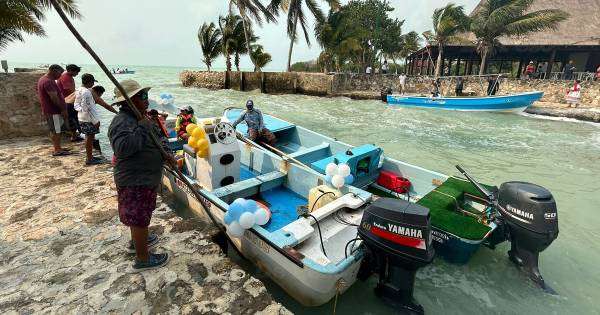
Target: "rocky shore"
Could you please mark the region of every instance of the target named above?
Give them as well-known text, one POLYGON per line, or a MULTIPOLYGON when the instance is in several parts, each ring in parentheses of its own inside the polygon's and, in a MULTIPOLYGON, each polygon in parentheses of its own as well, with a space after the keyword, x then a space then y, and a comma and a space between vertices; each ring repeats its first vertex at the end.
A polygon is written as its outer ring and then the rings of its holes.
POLYGON ((55 314, 110 313, 142 314, 157 313, 208 314, 286 314, 291 313, 273 300, 261 282, 245 272, 229 260, 211 239, 217 231, 208 224, 196 219, 182 219, 174 213, 171 199, 164 193, 159 195, 158 205, 150 229, 160 236, 159 251, 169 252, 172 258, 167 266, 156 270, 137 272, 131 271, 133 257, 124 250, 130 237, 128 231, 118 220, 116 196, 110 165, 84 167, 83 147, 74 145, 75 156, 51 158, 49 141, 43 138, 22 138, 0 141, 0 289, 0 313, 16 314, 51 313, 55 314))

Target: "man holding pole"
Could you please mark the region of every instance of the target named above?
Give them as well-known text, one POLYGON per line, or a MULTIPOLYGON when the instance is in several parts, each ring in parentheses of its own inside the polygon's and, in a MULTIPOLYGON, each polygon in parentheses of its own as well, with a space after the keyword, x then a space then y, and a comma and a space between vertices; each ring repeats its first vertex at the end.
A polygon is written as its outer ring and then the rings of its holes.
MULTIPOLYGON (((108 135, 116 160, 114 168, 114 180, 117 188, 119 217, 122 223, 130 228, 132 240, 129 247, 130 252, 136 252, 136 258, 132 269, 139 270, 157 268, 167 264, 169 257, 167 253, 150 253, 148 249, 158 244, 158 237, 154 235, 149 235, 148 228, 153 211, 156 206, 157 191, 162 177, 162 168, 166 158, 169 162, 174 163, 171 157, 162 156, 161 149, 152 140, 152 133, 156 138, 161 138, 154 123, 146 119, 138 120, 134 111, 128 107, 125 97, 115 88, 115 103, 120 105, 120 111, 114 118, 109 126, 108 135)), ((148 106, 148 93, 149 87, 141 87, 135 80, 125 80, 120 83, 131 100, 137 110, 145 116, 148 106)), ((163 149, 169 152, 164 140, 163 149)))

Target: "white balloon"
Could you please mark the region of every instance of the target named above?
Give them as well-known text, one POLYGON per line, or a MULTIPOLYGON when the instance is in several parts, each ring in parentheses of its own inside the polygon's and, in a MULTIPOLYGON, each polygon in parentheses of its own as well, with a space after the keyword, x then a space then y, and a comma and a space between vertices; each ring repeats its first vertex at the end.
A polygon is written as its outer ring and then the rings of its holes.
POLYGON ((262 207, 259 206, 254 214, 255 216, 255 218, 256 224, 261 226, 265 224, 269 221, 269 215, 267 211, 267 210, 262 207))
POLYGON ((251 227, 255 224, 255 217, 254 213, 249 212, 245 212, 240 216, 239 221, 240 226, 244 229, 247 229, 251 227))
POLYGON ((233 221, 232 223, 227 226, 227 232, 231 235, 238 238, 242 236, 244 232, 244 230, 237 221, 233 221))
POLYGON ((333 176, 337 174, 338 170, 338 166, 334 163, 328 163, 326 167, 326 175, 328 175, 333 176))
POLYGON ((348 164, 344 163, 343 163, 339 165, 338 166, 338 174, 343 177, 350 175, 351 171, 351 170, 348 164))
POLYGON ((333 186, 339 189, 340 188, 344 186, 344 181, 345 183, 344 177, 343 177, 339 175, 335 175, 332 177, 332 181, 331 181, 333 186))

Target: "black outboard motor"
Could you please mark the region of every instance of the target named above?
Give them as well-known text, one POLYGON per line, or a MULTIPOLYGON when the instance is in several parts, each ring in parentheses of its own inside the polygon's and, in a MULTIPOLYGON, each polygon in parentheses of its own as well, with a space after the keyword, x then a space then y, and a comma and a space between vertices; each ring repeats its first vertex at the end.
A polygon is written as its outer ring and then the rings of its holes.
POLYGON ((538 269, 538 263, 539 253, 548 247, 558 237, 558 221, 556 204, 552 195, 547 189, 534 184, 522 182, 506 182, 501 185, 498 194, 498 208, 506 223, 510 237, 511 245, 509 256, 512 261, 523 268, 534 282, 547 291, 555 292, 546 285, 538 269))
POLYGON ((432 243, 429 209, 419 205, 402 200, 390 198, 378 198, 365 209, 358 231, 359 235, 367 249, 367 255, 364 259, 360 277, 365 279, 365 273, 369 275, 374 272, 379 274, 379 282, 374 292, 387 302, 397 307, 402 308, 404 312, 420 314, 424 313, 423 307, 416 302, 413 297, 413 288, 417 269, 422 267, 432 262, 434 254, 432 243))
POLYGON ((391 95, 392 93, 392 89, 388 87, 387 88, 383 88, 380 92, 380 96, 382 101, 386 103, 387 103, 387 95, 391 95))

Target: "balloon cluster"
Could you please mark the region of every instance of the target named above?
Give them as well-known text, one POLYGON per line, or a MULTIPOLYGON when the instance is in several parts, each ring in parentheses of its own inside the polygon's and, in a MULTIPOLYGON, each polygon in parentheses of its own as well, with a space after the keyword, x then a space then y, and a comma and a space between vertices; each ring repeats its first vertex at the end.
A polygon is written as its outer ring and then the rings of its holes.
POLYGON ((253 200, 241 198, 237 198, 234 202, 230 204, 224 218, 224 222, 227 228, 227 232, 234 237, 241 237, 246 229, 248 229, 255 225, 265 225, 269 220, 271 215, 267 208, 253 200))
POLYGON ((351 173, 351 170, 348 164, 344 163, 340 164, 330 163, 326 165, 326 181, 332 184, 336 188, 341 188, 346 184, 348 185, 354 183, 354 177, 351 173))
POLYGON ((203 158, 207 157, 209 152, 209 143, 206 137, 206 133, 203 126, 199 126, 195 124, 191 123, 186 126, 186 131, 189 136, 188 141, 188 145, 196 150, 196 155, 203 158))
POLYGON ((174 97, 171 94, 167 93, 160 93, 159 98, 156 102, 160 105, 173 105, 174 101, 174 97))

